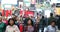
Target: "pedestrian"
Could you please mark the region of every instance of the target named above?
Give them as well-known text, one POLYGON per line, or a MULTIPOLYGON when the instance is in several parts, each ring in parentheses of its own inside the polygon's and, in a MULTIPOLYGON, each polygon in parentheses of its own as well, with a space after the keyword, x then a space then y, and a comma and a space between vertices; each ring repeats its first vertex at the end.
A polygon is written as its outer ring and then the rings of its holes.
POLYGON ((50 25, 50 22, 54 19, 56 18, 53 17, 53 13, 50 13, 50 18, 48 18, 48 25, 50 25))
POLYGON ((16 25, 19 27, 20 32, 23 32, 23 21, 21 21, 20 17, 17 17, 16 25))
POLYGON ((60 29, 60 16, 58 16, 57 24, 59 31, 60 29))
POLYGON ((15 23, 19 28, 20 21, 19 17, 17 17, 15 23))
POLYGON ((27 20, 27 24, 28 25, 24 26, 24 32, 34 32, 33 21, 30 19, 27 20))
POLYGON ((10 18, 8 21, 8 26, 6 27, 6 31, 4 32, 20 32, 18 27, 19 26, 15 25, 15 23, 14 19, 10 18))
POLYGON ((34 25, 34 32, 38 32, 39 30, 39 22, 37 18, 36 21, 34 25))
POLYGON ((43 32, 45 27, 46 27, 47 23, 45 20, 44 16, 42 16, 41 20, 40 18, 39 27, 39 31, 43 32))
POLYGON ((31 18, 28 17, 26 18, 25 18, 24 23, 25 27, 27 24, 27 20, 31 18))
POLYGON ((55 20, 52 20, 50 24, 47 28, 46 32, 57 32, 58 28, 56 25, 56 24, 55 20))
POLYGON ((0 15, 0 32, 5 32, 6 26, 6 25, 7 24, 3 23, 2 18, 0 15))

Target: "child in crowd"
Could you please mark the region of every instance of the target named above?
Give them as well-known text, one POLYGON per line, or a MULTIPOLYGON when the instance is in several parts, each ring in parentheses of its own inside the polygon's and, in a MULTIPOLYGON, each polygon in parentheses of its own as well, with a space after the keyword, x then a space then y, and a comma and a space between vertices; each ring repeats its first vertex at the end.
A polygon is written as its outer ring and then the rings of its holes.
POLYGON ((34 31, 33 22, 31 19, 28 19, 27 22, 27 26, 24 26, 24 32, 33 32, 34 31))
POLYGON ((8 26, 6 27, 6 31, 4 32, 20 32, 19 29, 15 24, 14 18, 13 20, 12 18, 8 20, 8 26))

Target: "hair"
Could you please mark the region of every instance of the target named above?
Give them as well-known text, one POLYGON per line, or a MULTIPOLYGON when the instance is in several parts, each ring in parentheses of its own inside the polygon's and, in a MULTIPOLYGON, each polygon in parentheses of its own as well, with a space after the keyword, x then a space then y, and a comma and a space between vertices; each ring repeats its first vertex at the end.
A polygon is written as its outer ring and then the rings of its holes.
POLYGON ((53 19, 50 23, 50 24, 54 22, 56 26, 56 21, 54 20, 53 19))
POLYGON ((8 25, 10 25, 10 20, 13 20, 15 25, 15 22, 13 18, 10 18, 8 21, 8 25))
POLYGON ((41 17, 44 18, 44 16, 41 17))
POLYGON ((53 13, 50 13, 50 16, 53 16, 53 13))
POLYGON ((33 27, 33 23, 32 19, 29 18, 27 21, 27 25, 28 25, 28 21, 31 20, 31 24, 33 27))

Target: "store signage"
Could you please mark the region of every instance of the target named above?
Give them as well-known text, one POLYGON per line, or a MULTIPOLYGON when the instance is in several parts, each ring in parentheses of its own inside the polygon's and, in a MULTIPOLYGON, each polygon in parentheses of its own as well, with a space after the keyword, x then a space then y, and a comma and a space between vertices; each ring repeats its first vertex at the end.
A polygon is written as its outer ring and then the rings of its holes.
POLYGON ((20 11, 20 16, 22 16, 24 14, 25 17, 30 16, 34 16, 34 11, 20 11))
POLYGON ((56 12, 54 12, 58 15, 60 15, 60 8, 56 8, 56 12))
POLYGON ((30 0, 25 0, 23 1, 25 6, 28 7, 30 6, 31 2, 30 0))
POLYGON ((2 4, 8 4, 17 5, 17 1, 19 0, 2 0, 1 3, 2 4))

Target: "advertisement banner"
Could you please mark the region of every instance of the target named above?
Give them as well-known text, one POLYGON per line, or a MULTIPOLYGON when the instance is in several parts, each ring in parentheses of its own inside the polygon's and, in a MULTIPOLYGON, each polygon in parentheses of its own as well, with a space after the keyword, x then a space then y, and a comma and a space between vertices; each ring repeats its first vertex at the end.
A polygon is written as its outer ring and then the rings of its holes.
POLYGON ((56 8, 56 12, 54 12, 58 15, 60 15, 60 8, 56 8))
POLYGON ((5 12, 7 13, 5 14, 7 18, 9 16, 7 15, 12 15, 12 11, 10 10, 6 10, 5 12))
POLYGON ((20 11, 20 16, 22 16, 24 14, 24 17, 30 16, 34 16, 34 11, 20 11), (23 13, 23 12, 24 12, 25 13, 23 13))
POLYGON ((2 6, 4 4, 8 4, 17 5, 18 0, 2 0, 1 2, 2 6))
POLYGON ((2 9, 5 9, 4 6, 5 5, 9 6, 10 5, 18 6, 18 0, 1 0, 1 3, 2 9))
POLYGON ((4 10, 2 10, 2 16, 6 15, 4 14, 4 10))
POLYGON ((31 0, 25 0, 23 1, 25 6, 29 7, 31 3, 31 0))

